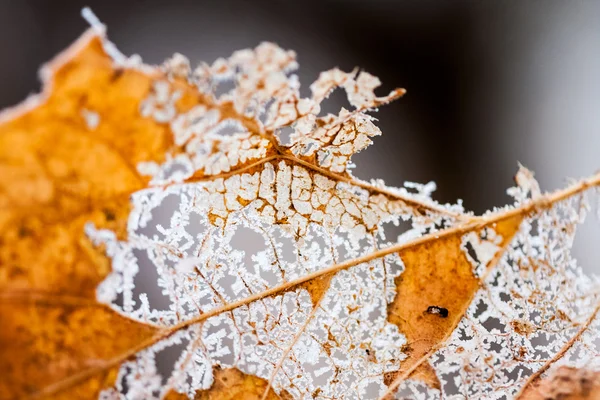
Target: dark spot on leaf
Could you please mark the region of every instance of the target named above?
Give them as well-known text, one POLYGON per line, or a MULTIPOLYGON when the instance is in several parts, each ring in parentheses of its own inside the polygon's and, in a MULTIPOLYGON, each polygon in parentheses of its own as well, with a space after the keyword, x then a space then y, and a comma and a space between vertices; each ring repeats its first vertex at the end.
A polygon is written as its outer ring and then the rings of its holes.
POLYGON ((108 221, 113 221, 117 218, 116 217, 114 213, 114 212, 108 209, 104 209, 103 211, 106 219, 108 221))
POLYGON ((22 238, 29 236, 32 234, 32 231, 26 227, 25 226, 21 226, 20 228, 19 226, 18 235, 21 239, 22 238))
POLYGON ((449 313, 447 309, 442 307, 436 306, 429 306, 426 313, 438 315, 442 318, 447 318, 449 313))
POLYGON ((111 82, 115 82, 117 80, 123 75, 124 70, 122 68, 118 68, 116 69, 115 69, 111 77, 111 82))

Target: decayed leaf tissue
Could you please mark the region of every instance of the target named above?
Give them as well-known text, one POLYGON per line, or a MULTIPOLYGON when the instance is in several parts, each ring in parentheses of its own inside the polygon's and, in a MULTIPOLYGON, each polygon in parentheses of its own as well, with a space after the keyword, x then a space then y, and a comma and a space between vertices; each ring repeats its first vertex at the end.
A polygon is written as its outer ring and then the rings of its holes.
POLYGON ((194 68, 178 53, 159 67, 146 66, 136 57, 124 57, 105 37, 103 26, 89 13, 93 28, 42 70, 44 93, 0 115, 0 399, 467 399, 588 399, 600 397, 600 281, 584 275, 570 252, 576 229, 599 196, 600 174, 577 182, 556 193, 542 194, 531 172, 521 167, 510 190, 515 203, 477 217, 458 204, 439 204, 430 197, 435 186, 408 183, 401 189, 356 179, 350 172, 352 155, 366 148, 380 132, 370 112, 404 94, 400 88, 381 98, 374 94, 380 80, 364 71, 327 70, 310 86, 311 98, 300 98, 295 54, 268 43, 194 68), (334 90, 345 90, 352 109, 321 116, 320 103, 334 90))

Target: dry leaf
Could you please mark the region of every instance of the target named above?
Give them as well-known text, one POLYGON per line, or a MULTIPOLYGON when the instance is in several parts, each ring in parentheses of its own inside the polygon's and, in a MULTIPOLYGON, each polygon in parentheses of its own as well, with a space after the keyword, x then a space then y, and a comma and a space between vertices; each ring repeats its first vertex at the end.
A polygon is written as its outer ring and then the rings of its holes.
POLYGON ((573 400, 596 400, 600 399, 600 378, 597 372, 569 367, 561 367, 552 375, 548 378, 528 387, 521 397, 522 400, 537 400, 550 399, 573 400))
MULTIPOLYGON (((0 128, 0 261, 0 317, 3 327, 0 334, 0 345, 2 349, 0 392, 1 398, 21 398, 41 391, 83 370, 96 368, 104 362, 131 350, 157 332, 156 328, 127 319, 95 299, 95 288, 110 273, 110 260, 82 234, 84 225, 89 221, 116 232, 122 238, 126 238, 126 222, 130 207, 127 200, 132 193, 144 187, 148 181, 137 173, 135 165, 142 160, 162 160, 172 141, 169 132, 157 123, 138 118, 138 99, 146 94, 152 80, 140 73, 115 69, 110 58, 103 51, 100 38, 89 34, 45 68, 45 73, 53 74, 45 87, 45 93, 17 108, 3 113, 0 128), (82 110, 104 116, 97 126, 90 122, 82 110)), ((103 370, 92 379, 66 393, 65 398, 89 396, 114 383, 117 370, 103 370)))
MULTIPOLYGON (((408 344, 404 351, 409 356, 402 364, 401 370, 405 377, 410 375, 405 372, 419 365, 419 361, 451 334, 458 324, 472 301, 480 285, 480 278, 473 273, 473 267, 463 249, 462 238, 465 232, 459 232, 437 240, 410 247, 400 252, 400 256, 405 266, 404 272, 396 278, 397 294, 393 302, 388 305, 388 320, 397 325, 402 333, 406 336, 408 344)), ((482 227, 472 231, 478 234, 493 226, 494 231, 502 238, 497 244, 497 250, 483 266, 486 272, 494 266, 502 251, 512 239, 518 229, 522 218, 520 214, 482 227)), ((433 374, 437 380, 434 370, 429 369, 420 373, 425 376, 433 374)))
MULTIPOLYGON (((267 388, 268 382, 255 376, 245 374, 235 368, 225 369, 226 370, 216 369, 214 376, 214 383, 209 390, 203 391, 199 391, 194 398, 196 400, 249 400, 261 398, 267 388)), ((275 394, 273 390, 269 389, 265 400, 273 400, 286 399, 290 398, 288 394, 284 392, 279 395, 275 394)), ((182 395, 176 392, 171 392, 165 396, 165 400, 172 400, 187 399, 187 395, 182 395)))
POLYGON ((528 391, 552 365, 598 365, 598 290, 596 281, 583 275, 569 253, 576 226, 582 222, 587 207, 585 199, 600 182, 599 174, 553 194, 542 195, 532 173, 522 167, 517 177, 518 186, 510 190, 516 205, 475 217, 458 205, 441 205, 431 199, 432 185, 409 184, 400 189, 355 179, 350 172, 351 156, 371 144, 371 138, 380 134, 368 112, 404 94, 400 88, 381 98, 374 94, 380 80, 365 72, 326 71, 311 86, 312 97, 300 98, 294 53, 266 43, 192 70, 186 58, 177 54, 158 69, 123 56, 103 36, 103 26, 97 25, 47 68, 45 94, 3 114, 0 129, 0 296, 1 398, 241 398, 245 399, 302 398, 511 398, 528 391), (320 103, 337 87, 346 91, 353 109, 320 116, 320 103), (157 275, 154 291, 144 293, 137 278, 157 275), (159 364, 167 352, 178 359, 165 370, 159 364), (389 228, 402 224, 410 227, 397 237, 390 237, 389 228), (281 137, 291 130, 289 142, 281 137))

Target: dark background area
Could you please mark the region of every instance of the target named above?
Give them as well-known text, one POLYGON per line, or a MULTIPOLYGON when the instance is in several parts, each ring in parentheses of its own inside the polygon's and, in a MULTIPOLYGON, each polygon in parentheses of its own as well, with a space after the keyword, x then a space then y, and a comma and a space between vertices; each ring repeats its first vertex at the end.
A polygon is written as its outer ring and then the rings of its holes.
MULTIPOLYGON (((354 174, 362 178, 383 178, 389 185, 400 186, 405 180, 418 182, 437 181, 436 200, 452 202, 461 197, 466 208, 479 212, 510 201, 504 190, 510 186, 519 161, 534 170, 543 188, 550 190, 567 184, 567 178, 593 174, 600 166, 600 1, 346 1, 150 1, 0 0, 0 108, 15 104, 39 89, 38 67, 76 39, 88 26, 80 16, 81 7, 88 5, 108 27, 108 36, 126 54, 140 53, 146 63, 159 63, 176 51, 187 55, 193 63, 211 60, 268 40, 297 52, 300 65, 299 75, 305 91, 320 71, 338 66, 348 71, 358 65, 383 81, 382 94, 397 86, 408 89, 406 96, 376 113, 384 136, 375 139, 375 145, 355 158, 358 168, 354 174)), ((584 227, 584 241, 575 249, 583 264, 597 270, 599 228, 584 227)), ((327 106, 331 112, 343 104, 339 95, 334 95, 327 106)))

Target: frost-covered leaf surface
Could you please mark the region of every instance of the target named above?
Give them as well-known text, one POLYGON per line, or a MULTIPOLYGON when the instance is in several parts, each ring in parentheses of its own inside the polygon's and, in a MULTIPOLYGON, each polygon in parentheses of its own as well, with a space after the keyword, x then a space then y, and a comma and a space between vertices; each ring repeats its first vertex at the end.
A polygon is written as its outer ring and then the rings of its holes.
POLYGON ((569 253, 578 224, 584 220, 590 198, 597 199, 598 175, 557 192, 543 195, 531 173, 522 167, 511 190, 515 204, 476 217, 459 205, 441 205, 431 198, 435 185, 407 183, 402 189, 357 179, 350 173, 352 155, 365 149, 380 132, 370 112, 405 93, 400 88, 383 97, 374 94, 380 80, 365 72, 326 71, 310 86, 311 97, 300 98, 295 54, 268 43, 194 68, 179 54, 156 68, 119 54, 97 26, 46 68, 46 93, 3 115, 0 127, 0 315, 3 327, 0 333, 0 394, 1 398, 218 399, 351 399, 526 398, 539 388, 553 389, 554 375, 569 368, 594 381, 599 363, 598 280, 585 276, 569 253), (352 108, 321 116, 320 106, 332 90, 345 90, 352 108))

